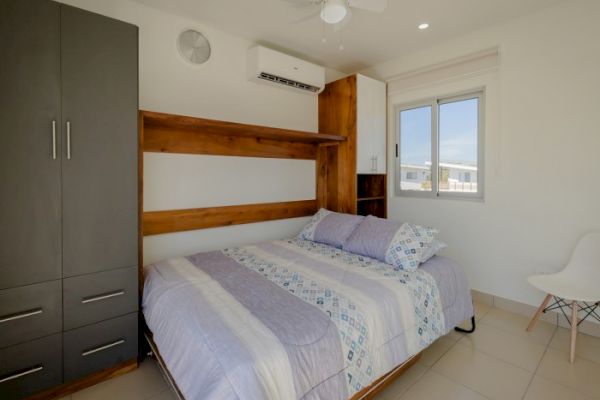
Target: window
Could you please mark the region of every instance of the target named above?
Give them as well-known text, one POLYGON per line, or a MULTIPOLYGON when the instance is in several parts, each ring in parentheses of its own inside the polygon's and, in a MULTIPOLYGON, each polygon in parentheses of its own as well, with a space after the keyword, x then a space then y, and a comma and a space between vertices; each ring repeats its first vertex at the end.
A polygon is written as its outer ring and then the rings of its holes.
POLYGON ((479 92, 466 95, 447 98, 439 98, 412 106, 396 108, 397 128, 397 191, 399 195, 412 195, 427 197, 460 197, 483 198, 483 192, 483 92, 479 92))

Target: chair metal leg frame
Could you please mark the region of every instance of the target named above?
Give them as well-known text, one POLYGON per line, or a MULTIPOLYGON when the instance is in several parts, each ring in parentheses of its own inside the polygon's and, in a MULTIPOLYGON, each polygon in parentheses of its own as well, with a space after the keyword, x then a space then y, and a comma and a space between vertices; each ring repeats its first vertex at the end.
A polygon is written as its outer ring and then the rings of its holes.
MULTIPOLYGON (((584 321, 590 316, 600 322, 600 314, 596 311, 600 306, 600 302, 590 304, 586 302, 582 302, 585 306, 581 306, 578 302, 578 312, 585 312, 584 318, 579 319, 577 325, 580 325, 584 321)), ((542 312, 545 313, 559 308, 561 312, 570 325, 572 325, 571 319, 564 309, 572 309, 572 303, 567 303, 565 299, 554 296, 554 303, 544 309, 542 312)))
POLYGON ((474 332, 476 328, 476 323, 474 314, 471 318, 471 325, 472 325, 470 329, 465 329, 458 327, 454 327, 455 331, 469 334, 474 332))

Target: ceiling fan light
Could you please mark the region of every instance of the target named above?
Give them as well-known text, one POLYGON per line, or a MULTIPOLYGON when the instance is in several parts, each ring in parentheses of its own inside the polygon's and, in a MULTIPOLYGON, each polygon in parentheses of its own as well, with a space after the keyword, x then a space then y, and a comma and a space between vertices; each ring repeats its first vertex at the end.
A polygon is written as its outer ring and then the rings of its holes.
POLYGON ((347 4, 346 0, 327 0, 321 11, 320 15, 322 20, 329 24, 335 24, 340 22, 346 17, 347 13, 347 4))

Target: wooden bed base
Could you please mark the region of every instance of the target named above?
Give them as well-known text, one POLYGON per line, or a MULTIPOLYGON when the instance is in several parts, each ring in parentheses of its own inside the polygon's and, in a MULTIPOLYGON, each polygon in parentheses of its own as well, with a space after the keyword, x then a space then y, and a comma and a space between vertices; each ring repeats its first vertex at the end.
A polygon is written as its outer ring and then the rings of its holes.
MULTIPOLYGON (((420 352, 386 374, 369 386, 364 388, 353 396, 350 400, 368 400, 372 399, 412 366, 421 358, 422 352, 420 352)), ((186 400, 185 398, 177 386, 174 379, 168 370, 159 352, 157 347, 152 338, 152 334, 149 330, 145 330, 144 335, 152 351, 152 355, 157 361, 161 371, 168 383, 179 400, 186 400)))

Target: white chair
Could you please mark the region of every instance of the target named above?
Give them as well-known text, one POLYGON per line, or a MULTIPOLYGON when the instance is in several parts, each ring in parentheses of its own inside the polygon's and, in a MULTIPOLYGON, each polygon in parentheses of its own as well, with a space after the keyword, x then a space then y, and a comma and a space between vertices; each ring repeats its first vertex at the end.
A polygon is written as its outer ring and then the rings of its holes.
POLYGON ((561 271, 555 274, 539 275, 529 277, 528 282, 535 287, 547 293, 547 295, 527 327, 527 331, 532 331, 542 313, 559 308, 571 326, 571 337, 570 362, 574 363, 577 332, 578 325, 591 315, 600 322, 600 316, 596 310, 600 305, 600 233, 589 233, 580 239, 567 266, 561 271), (563 308, 570 308, 571 318, 566 314, 563 308), (578 319, 580 311, 584 314, 583 318, 578 319), (547 305, 553 297, 554 303, 547 305))

